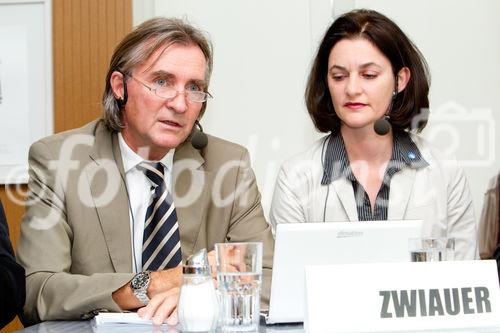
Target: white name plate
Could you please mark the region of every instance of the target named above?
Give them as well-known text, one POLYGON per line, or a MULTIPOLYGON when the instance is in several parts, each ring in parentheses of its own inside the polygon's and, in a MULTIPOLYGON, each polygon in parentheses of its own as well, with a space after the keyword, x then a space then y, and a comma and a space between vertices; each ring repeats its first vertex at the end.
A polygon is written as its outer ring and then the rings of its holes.
POLYGON ((440 329, 486 328, 498 327, 500 332, 500 290, 496 262, 492 260, 484 261, 466 261, 364 264, 309 266, 305 267, 306 289, 306 310, 304 324, 306 332, 316 333, 323 332, 371 332, 440 329))

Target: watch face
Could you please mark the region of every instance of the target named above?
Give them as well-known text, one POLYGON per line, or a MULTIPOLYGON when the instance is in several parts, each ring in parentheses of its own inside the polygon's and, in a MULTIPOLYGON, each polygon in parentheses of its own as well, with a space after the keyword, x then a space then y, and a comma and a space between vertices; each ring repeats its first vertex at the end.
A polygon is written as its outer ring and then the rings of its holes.
POLYGON ((147 286, 147 285, 149 281, 149 273, 147 272, 143 272, 139 273, 132 279, 131 284, 132 288, 135 289, 141 289, 147 286))

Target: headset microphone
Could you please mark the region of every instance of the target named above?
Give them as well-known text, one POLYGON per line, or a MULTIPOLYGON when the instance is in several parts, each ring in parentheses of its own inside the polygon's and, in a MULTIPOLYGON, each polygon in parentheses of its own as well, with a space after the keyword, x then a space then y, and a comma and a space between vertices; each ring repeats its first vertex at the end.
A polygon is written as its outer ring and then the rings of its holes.
POLYGON ((391 126, 390 121, 389 123, 390 118, 388 114, 392 111, 392 107, 395 99, 396 99, 398 93, 397 88, 397 77, 396 79, 396 86, 393 92, 391 103, 389 108, 388 113, 374 123, 374 130, 377 134, 382 136, 387 134, 390 132, 391 126))
POLYGON ((377 134, 382 136, 388 134, 390 130, 391 126, 389 120, 390 119, 388 115, 385 115, 384 117, 377 120, 374 124, 374 130, 377 134))
POLYGON ((208 139, 207 135, 203 132, 203 129, 201 125, 198 120, 196 120, 192 132, 191 139, 191 143, 194 148, 198 150, 200 150, 206 147, 208 143, 208 139), (194 127, 198 127, 200 129, 198 129, 194 127))

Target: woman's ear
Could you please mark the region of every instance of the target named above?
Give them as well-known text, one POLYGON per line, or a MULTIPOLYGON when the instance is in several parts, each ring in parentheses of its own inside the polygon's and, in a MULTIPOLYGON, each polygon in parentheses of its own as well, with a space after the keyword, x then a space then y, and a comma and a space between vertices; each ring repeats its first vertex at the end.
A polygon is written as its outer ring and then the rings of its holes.
POLYGON ((411 75, 411 73, 408 67, 404 67, 402 68, 401 68, 397 75, 397 86, 398 84, 397 91, 398 93, 404 90, 406 87, 410 79, 411 75))
POLYGON ((125 96, 124 89, 124 76, 121 72, 117 71, 114 71, 111 75, 110 80, 110 84, 114 95, 116 99, 124 99, 124 94, 125 96))

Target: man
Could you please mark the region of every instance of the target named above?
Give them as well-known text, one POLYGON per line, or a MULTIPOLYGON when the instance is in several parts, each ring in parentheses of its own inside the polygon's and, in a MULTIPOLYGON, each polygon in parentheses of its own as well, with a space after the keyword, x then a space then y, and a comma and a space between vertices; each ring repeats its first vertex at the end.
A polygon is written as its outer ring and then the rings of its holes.
POLYGON ((267 302, 272 261, 273 241, 270 227, 264 219, 254 175, 249 164, 248 152, 244 148, 192 129, 204 112, 207 99, 211 97, 207 90, 212 67, 211 45, 201 32, 180 20, 157 18, 143 23, 123 39, 113 54, 107 76, 103 99, 104 117, 81 128, 45 138, 33 144, 30 150, 30 204, 23 219, 17 257, 27 272, 27 299, 24 316, 31 322, 45 320, 87 318, 98 311, 121 311, 142 308, 139 314, 157 324, 168 318, 170 323, 176 323, 175 310, 181 278, 181 261, 199 249, 213 250, 216 242, 261 241, 264 247, 264 268, 263 301, 267 302))
POLYGON ((0 200, 0 296, 0 329, 10 322, 22 309, 25 299, 25 274, 24 270, 15 260, 13 250, 10 242, 8 228, 2 204, 0 200))

